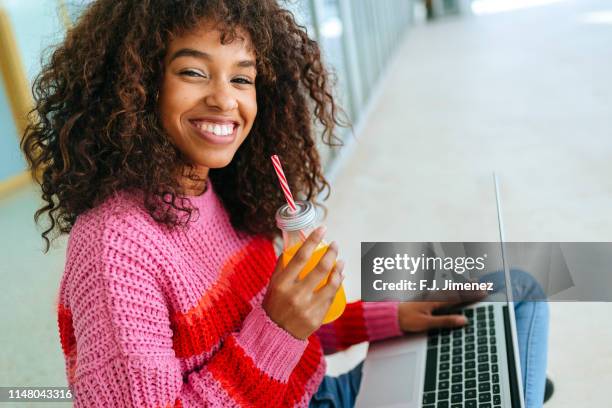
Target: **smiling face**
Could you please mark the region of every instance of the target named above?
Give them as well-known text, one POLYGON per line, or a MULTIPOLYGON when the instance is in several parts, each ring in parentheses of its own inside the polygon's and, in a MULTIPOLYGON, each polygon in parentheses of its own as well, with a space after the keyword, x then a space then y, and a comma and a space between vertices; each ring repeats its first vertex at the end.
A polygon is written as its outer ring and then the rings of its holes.
POLYGON ((255 82, 256 73, 255 58, 249 37, 245 32, 238 30, 236 38, 230 43, 221 45, 220 32, 215 29, 213 24, 205 23, 197 29, 171 40, 164 62, 165 70, 159 94, 158 106, 162 125, 174 144, 195 167, 200 177, 206 177, 209 168, 219 168, 227 166, 251 129, 257 113, 255 82))

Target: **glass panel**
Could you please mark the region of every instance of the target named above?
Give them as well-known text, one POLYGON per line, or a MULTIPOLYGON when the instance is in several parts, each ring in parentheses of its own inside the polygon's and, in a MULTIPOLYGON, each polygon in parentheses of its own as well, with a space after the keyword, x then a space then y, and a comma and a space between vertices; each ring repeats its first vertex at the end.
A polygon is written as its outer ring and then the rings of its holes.
POLYGON ((365 5, 366 6, 365 0, 355 0, 351 2, 355 38, 354 40, 356 47, 360 69, 362 76, 359 81, 362 87, 362 104, 369 99, 370 92, 370 85, 372 82, 371 56, 372 56, 370 41, 372 33, 368 34, 365 5))
POLYGON ((344 30, 344 26, 339 13, 338 0, 315 0, 315 5, 317 12, 317 20, 319 24, 319 41, 323 50, 325 60, 327 64, 337 77, 336 95, 340 104, 349 116, 353 117, 354 109, 351 98, 352 94, 346 66, 344 45, 343 40, 344 30))

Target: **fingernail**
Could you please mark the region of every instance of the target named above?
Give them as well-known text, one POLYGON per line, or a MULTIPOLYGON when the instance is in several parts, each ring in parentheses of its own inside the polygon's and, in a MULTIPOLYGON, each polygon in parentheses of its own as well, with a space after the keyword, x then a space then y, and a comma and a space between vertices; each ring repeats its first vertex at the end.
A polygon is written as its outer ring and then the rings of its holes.
POLYGON ((467 318, 465 316, 461 316, 457 318, 458 323, 462 325, 465 325, 467 322, 467 318))

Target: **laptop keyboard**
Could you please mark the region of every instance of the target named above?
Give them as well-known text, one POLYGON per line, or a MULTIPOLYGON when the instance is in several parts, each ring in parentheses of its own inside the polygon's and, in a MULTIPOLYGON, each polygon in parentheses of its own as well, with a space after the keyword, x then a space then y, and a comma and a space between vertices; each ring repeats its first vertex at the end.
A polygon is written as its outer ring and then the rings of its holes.
POLYGON ((463 310, 462 312, 468 319, 468 324, 462 328, 433 330, 428 333, 428 342, 423 403, 423 408, 501 408, 501 401, 498 356, 496 341, 496 329, 492 305, 463 310))

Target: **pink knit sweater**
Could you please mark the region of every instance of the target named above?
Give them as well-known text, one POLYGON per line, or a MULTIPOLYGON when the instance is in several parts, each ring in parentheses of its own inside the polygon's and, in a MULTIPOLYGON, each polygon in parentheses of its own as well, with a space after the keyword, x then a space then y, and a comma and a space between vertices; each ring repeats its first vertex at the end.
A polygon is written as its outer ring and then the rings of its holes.
POLYGON ((203 195, 190 198, 199 211, 199 217, 186 227, 171 229, 157 223, 147 214, 137 193, 119 192, 97 207, 79 216, 70 234, 65 271, 60 284, 58 319, 62 348, 65 356, 67 377, 77 407, 203 407, 255 406, 276 407, 306 406, 322 380, 326 367, 323 354, 343 349, 355 343, 400 335, 396 303, 350 303, 341 318, 321 328, 307 340, 296 339, 269 319, 261 305, 277 257, 270 241, 259 237, 240 234, 231 227, 228 215, 211 185, 203 195))

